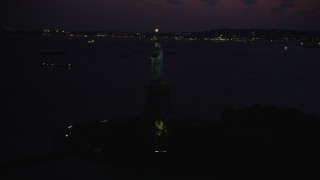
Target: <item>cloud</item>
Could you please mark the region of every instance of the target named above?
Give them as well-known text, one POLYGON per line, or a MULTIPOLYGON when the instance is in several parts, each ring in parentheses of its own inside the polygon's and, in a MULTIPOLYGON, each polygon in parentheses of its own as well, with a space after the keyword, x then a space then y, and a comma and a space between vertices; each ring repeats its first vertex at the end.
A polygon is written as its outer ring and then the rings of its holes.
POLYGON ((207 4, 207 5, 211 6, 215 5, 218 0, 199 0, 201 1, 207 4))
POLYGON ((245 5, 250 6, 251 6, 258 3, 258 0, 241 0, 245 5))
POLYGON ((146 5, 156 7, 160 7, 160 5, 156 3, 152 2, 148 0, 132 0, 138 2, 139 2, 146 5))
POLYGON ((254 5, 258 3, 260 1, 258 0, 241 0, 243 4, 244 4, 248 7, 246 9, 245 7, 244 13, 246 14, 250 14, 254 13, 256 9, 252 7, 254 5))
POLYGON ((295 5, 293 1, 294 0, 280 0, 280 4, 277 6, 271 9, 271 12, 278 13, 282 13, 291 8, 295 7, 295 5))
POLYGON ((184 3, 182 1, 176 0, 168 0, 166 1, 172 4, 178 5, 182 5, 184 3))
POLYGON ((254 13, 256 9, 254 8, 249 7, 245 9, 244 12, 246 14, 250 14, 254 13))
POLYGON ((319 8, 320 10, 320 1, 315 3, 315 7, 319 8))
POLYGON ((310 25, 307 27, 315 29, 319 29, 320 27, 320 15, 314 15, 314 16, 304 19, 304 22, 308 23, 310 25))
POLYGON ((297 19, 299 18, 313 15, 317 13, 317 9, 304 9, 306 10, 302 10, 292 14, 287 17, 287 19, 291 20, 292 19, 297 19))

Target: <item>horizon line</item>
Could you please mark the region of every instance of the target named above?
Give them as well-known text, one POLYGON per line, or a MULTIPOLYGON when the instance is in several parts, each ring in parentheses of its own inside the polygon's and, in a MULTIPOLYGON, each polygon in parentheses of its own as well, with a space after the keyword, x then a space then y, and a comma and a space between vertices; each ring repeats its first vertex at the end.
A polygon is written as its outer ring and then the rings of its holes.
MULTIPOLYGON (((61 31, 70 32, 113 32, 132 33, 153 33, 153 31, 134 31, 114 30, 66 30, 62 28, 59 29, 55 28, 44 28, 42 29, 18 29, 6 29, 0 30, 1 31, 17 31, 36 32, 42 32, 45 30, 49 30, 53 32, 56 31, 63 32, 61 31)), ((209 29, 196 31, 164 31, 159 33, 198 33, 211 31, 228 30, 275 30, 294 31, 320 31, 320 29, 310 29, 312 28, 306 29, 299 29, 281 28, 217 28, 213 29, 209 29)))

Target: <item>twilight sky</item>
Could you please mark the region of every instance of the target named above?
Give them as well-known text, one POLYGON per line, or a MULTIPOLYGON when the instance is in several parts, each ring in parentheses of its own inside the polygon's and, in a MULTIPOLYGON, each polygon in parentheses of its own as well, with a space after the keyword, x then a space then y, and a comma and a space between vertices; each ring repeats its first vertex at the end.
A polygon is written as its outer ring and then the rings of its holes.
POLYGON ((320 0, 1 0, 0 5, 0 23, 1 23, 16 29, 40 29, 47 28, 71 30, 142 31, 151 31, 156 27, 160 27, 162 31, 168 32, 177 31, 200 31, 208 29, 231 28, 276 28, 299 29, 320 29, 320 0))

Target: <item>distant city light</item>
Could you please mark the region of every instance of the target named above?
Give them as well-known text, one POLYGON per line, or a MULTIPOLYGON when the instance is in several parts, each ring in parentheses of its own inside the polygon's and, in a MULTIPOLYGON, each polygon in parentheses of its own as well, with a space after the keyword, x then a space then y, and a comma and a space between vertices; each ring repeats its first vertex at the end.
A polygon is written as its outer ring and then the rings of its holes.
POLYGON ((69 129, 73 127, 73 125, 71 125, 68 127, 69 129))
POLYGON ((68 133, 67 135, 66 133, 65 137, 69 137, 68 133))
MULTIPOLYGON (((101 33, 101 32, 91 35, 80 32, 70 32, 63 30, 55 30, 43 29, 42 36, 51 36, 58 35, 59 33, 63 33, 71 38, 72 37, 81 37, 90 38, 86 40, 90 44, 94 44, 96 40, 95 37, 100 37, 123 38, 136 38, 140 39, 147 38, 153 40, 157 40, 158 36, 164 39, 172 39, 182 41, 190 41, 201 40, 219 42, 235 41, 240 42, 281 42, 296 41, 303 46, 306 44, 302 42, 306 40, 306 37, 301 37, 291 32, 283 31, 280 37, 278 32, 270 30, 270 32, 254 31, 244 30, 249 32, 248 33, 244 33, 240 31, 232 30, 228 31, 218 30, 213 31, 209 34, 195 33, 190 33, 186 32, 182 33, 172 33, 161 35, 157 33, 160 33, 159 27, 153 30, 158 35, 149 37, 149 36, 142 33, 136 32, 132 33, 116 32, 109 32, 101 33), (51 34, 51 32, 57 32, 57 33, 51 34)), ((314 45, 318 46, 317 44, 320 38, 313 34, 312 40, 314 45)))

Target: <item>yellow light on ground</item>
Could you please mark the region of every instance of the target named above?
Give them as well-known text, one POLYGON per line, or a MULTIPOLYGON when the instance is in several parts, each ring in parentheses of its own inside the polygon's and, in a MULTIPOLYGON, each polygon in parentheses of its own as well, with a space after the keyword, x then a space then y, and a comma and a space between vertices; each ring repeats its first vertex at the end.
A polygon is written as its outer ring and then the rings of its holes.
POLYGON ((155 130, 156 130, 155 134, 158 136, 167 135, 167 128, 164 123, 163 121, 155 121, 155 130))

